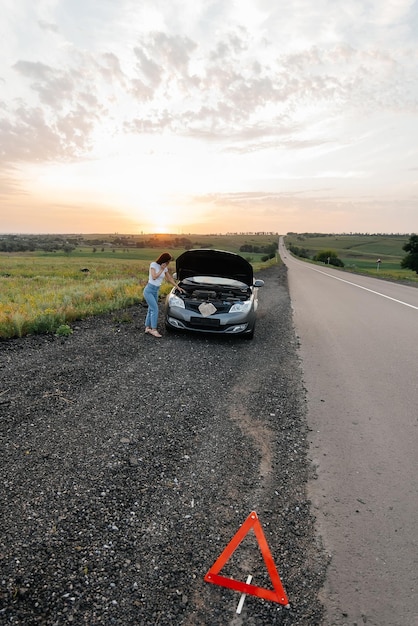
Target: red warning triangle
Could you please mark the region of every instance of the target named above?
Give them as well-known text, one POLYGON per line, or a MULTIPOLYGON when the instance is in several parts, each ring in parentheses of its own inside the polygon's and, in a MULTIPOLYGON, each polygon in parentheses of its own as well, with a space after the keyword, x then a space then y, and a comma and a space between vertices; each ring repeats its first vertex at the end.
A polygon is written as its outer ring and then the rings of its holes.
POLYGON ((263 531, 256 512, 252 511, 245 521, 204 577, 204 581, 222 586, 247 594, 252 595, 268 600, 277 602, 286 606, 289 602, 281 582, 269 548, 263 531), (255 534, 274 589, 270 590, 219 575, 219 573, 234 552, 251 529, 253 529, 255 534))

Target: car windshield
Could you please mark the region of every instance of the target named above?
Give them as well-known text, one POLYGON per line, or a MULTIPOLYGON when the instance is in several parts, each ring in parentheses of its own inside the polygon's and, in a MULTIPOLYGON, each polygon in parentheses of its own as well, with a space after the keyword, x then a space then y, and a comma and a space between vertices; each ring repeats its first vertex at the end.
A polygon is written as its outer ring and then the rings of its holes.
POLYGON ((238 289, 247 289, 248 287, 246 284, 240 281, 224 277, 210 276, 195 276, 184 279, 183 283, 193 285, 201 285, 215 286, 213 285, 222 286, 238 289))

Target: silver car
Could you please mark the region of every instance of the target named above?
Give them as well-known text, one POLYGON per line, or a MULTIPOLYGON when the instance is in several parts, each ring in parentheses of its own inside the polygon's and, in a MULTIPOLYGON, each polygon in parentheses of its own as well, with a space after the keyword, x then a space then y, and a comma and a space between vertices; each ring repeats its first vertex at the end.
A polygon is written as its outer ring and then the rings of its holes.
POLYGON ((174 287, 166 298, 165 311, 165 326, 168 331, 189 331, 231 336, 236 334, 252 340, 254 334, 258 301, 258 288, 264 286, 264 280, 254 280, 252 265, 246 260, 236 253, 212 249, 198 249, 186 251, 176 259, 176 277, 183 292, 174 287))

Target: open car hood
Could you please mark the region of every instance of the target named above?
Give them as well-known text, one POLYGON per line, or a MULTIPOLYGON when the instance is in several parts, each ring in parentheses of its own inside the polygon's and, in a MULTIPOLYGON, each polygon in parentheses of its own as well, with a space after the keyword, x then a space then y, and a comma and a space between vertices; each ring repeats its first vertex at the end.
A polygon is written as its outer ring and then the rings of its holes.
POLYGON ((253 286, 253 269, 250 263, 239 255, 231 252, 213 249, 196 249, 185 252, 176 259, 176 265, 177 279, 182 280, 195 276, 211 276, 225 278, 229 278, 240 281, 249 286, 253 286))

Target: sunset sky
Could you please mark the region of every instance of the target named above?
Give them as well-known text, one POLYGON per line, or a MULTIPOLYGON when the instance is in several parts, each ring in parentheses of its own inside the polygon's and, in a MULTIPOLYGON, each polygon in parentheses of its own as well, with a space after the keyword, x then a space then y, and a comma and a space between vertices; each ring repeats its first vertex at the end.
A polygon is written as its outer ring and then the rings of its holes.
POLYGON ((122 0, 0 0, 1 17, 0 94, 0 233, 135 233, 146 232, 199 233, 258 231, 295 232, 418 232, 418 2, 407 0, 122 0))

